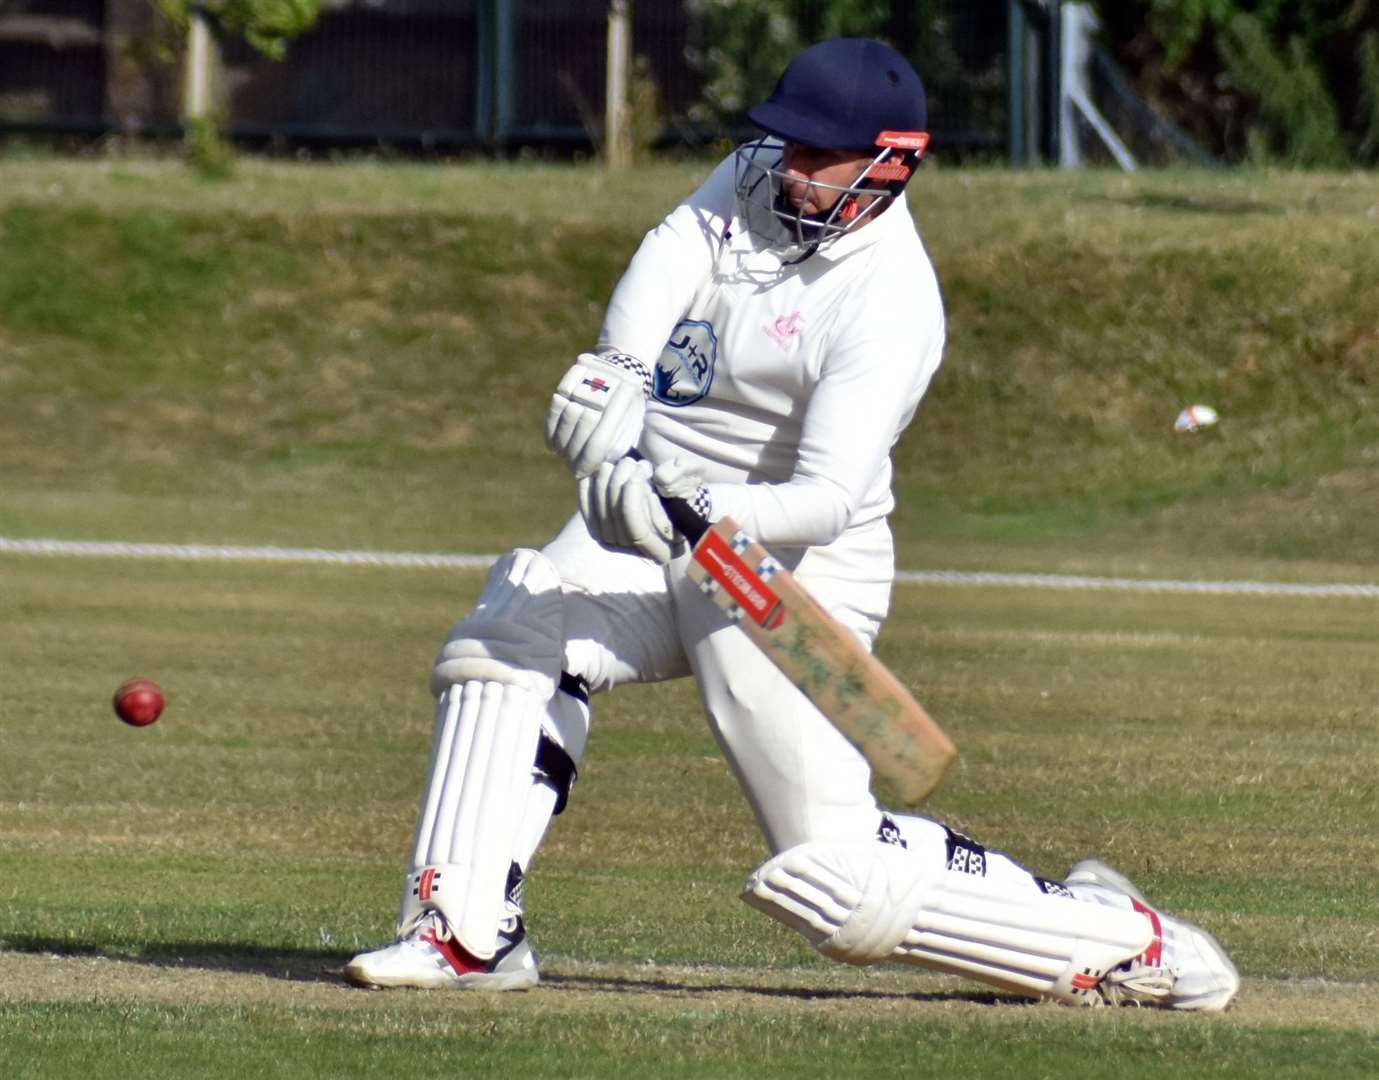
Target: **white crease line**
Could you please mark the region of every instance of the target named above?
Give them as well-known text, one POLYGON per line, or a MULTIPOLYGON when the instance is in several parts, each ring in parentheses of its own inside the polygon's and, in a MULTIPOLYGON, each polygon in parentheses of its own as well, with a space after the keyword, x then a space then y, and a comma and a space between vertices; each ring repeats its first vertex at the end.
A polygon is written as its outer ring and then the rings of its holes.
MULTIPOLYGON (((0 537, 0 554, 221 561, 263 561, 385 567, 483 569, 493 564, 499 556, 484 554, 435 554, 245 546, 66 541, 47 539, 17 540, 0 537)), ((1313 584, 1248 581, 1194 581, 1065 575, 940 571, 899 571, 895 577, 899 583, 941 585, 1275 596, 1379 598, 1379 585, 1357 584, 1313 584)))

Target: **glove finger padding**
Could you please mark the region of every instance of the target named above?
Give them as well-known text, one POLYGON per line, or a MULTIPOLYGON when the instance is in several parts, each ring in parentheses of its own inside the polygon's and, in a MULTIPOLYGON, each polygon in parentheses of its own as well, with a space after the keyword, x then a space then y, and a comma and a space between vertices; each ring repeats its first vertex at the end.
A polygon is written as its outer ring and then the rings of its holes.
POLYGON ((646 368, 633 358, 615 354, 608 358, 582 353, 559 383, 549 406, 545 425, 546 441, 549 448, 561 455, 578 479, 591 475, 601 463, 620 458, 634 445, 639 437, 645 414, 646 378, 637 372, 646 368))
POLYGON ((605 546, 624 548, 630 548, 634 546, 616 510, 614 489, 612 488, 615 466, 609 463, 602 463, 592 474, 578 480, 579 504, 580 510, 591 534, 605 546))
POLYGON ((603 516, 599 511, 597 500, 598 494, 598 472, 577 480, 578 502, 580 513, 591 535, 602 544, 608 545, 612 542, 605 533, 603 516))
POLYGON ((616 514, 632 545, 644 554, 661 564, 669 563, 673 558, 677 534, 667 516, 651 483, 651 466, 646 461, 625 459, 614 468, 613 485, 616 501, 616 514))

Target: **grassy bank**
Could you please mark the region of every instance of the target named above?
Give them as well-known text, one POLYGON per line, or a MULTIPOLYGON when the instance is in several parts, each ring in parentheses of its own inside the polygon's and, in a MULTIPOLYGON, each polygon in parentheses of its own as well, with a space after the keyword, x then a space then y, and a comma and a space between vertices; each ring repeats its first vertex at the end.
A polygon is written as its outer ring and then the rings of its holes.
MULTIPOLYGON (((0 385, 10 410, 0 437, 0 532, 12 535, 299 542, 346 546, 497 550, 552 528, 570 504, 569 484, 539 443, 540 418, 553 380, 595 333, 608 291, 642 233, 705 169, 664 165, 617 178, 591 169, 535 167, 305 166, 245 162, 231 181, 201 182, 170 163, 0 162, 0 385), (518 509, 511 491, 529 492, 531 507, 518 509)), ((1379 261, 1372 257, 1378 201, 1365 177, 1198 173, 1141 175, 930 171, 915 182, 913 205, 940 273, 951 318, 951 350, 928 400, 897 452, 901 555, 906 564, 1111 569, 1215 567, 1344 577, 1379 546, 1379 411, 1379 261), (1221 411, 1218 427, 1185 439, 1171 430, 1178 409, 1199 400, 1221 411)))

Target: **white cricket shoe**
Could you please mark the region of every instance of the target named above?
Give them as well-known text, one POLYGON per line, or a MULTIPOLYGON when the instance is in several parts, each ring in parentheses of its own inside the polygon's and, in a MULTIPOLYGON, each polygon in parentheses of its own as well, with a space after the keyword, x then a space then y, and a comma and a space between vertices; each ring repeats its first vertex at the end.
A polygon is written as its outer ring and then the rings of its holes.
POLYGON ((498 949, 491 960, 483 961, 471 956, 453 938, 440 911, 428 911, 392 945, 355 956, 344 969, 345 979, 355 985, 373 989, 386 988, 457 989, 487 991, 523 990, 536 985, 539 980, 537 957, 527 940, 521 916, 512 919, 499 935, 498 949))
POLYGON ((1199 927, 1162 914, 1150 905, 1129 879, 1097 860, 1084 860, 1074 865, 1064 882, 1079 899, 1122 907, 1129 906, 1145 915, 1154 926, 1154 938, 1147 951, 1109 971, 1096 988, 1106 1003, 1149 1005, 1176 1009, 1214 1012, 1224 1010, 1237 992, 1240 981, 1236 969, 1214 938, 1199 927))

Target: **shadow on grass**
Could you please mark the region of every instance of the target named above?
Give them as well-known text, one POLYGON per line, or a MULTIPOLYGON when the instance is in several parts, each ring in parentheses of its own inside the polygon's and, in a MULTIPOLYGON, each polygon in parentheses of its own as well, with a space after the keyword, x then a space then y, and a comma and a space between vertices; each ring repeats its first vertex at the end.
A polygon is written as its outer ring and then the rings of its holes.
MULTIPOLYGON (((353 953, 324 949, 278 949, 208 942, 167 943, 123 946, 37 937, 10 937, 0 939, 0 950, 49 955, 60 958, 80 957, 113 960, 169 970, 205 970, 261 976, 291 982, 343 985, 342 969, 353 953)), ((805 986, 772 986, 750 983, 750 974, 744 970, 740 983, 718 979, 710 981, 652 972, 645 976, 562 974, 558 971, 543 973, 540 987, 547 991, 608 994, 677 994, 692 998, 738 994, 757 998, 808 1001, 870 1000, 1031 1006, 1037 1004, 1033 999, 1002 995, 980 989, 911 991, 805 986)))
POLYGON ((354 953, 324 949, 272 949, 264 947, 211 942, 178 942, 122 946, 118 944, 85 942, 38 937, 13 936, 0 939, 0 949, 18 952, 51 954, 58 957, 82 957, 110 959, 168 969, 203 969, 243 974, 254 974, 295 982, 340 982, 342 967, 354 953))
POLYGON ((547 974, 543 972, 541 986, 551 989, 607 993, 650 994, 675 993, 692 997, 737 994, 759 997, 810 1001, 849 1000, 910 1001, 930 1003, 951 1002, 974 1004, 1034 1006, 1039 1003, 1033 998, 1001 995, 979 989, 955 991, 900 991, 859 988, 841 988, 770 986, 754 985, 748 982, 692 982, 651 974, 644 978, 637 977, 547 974))

